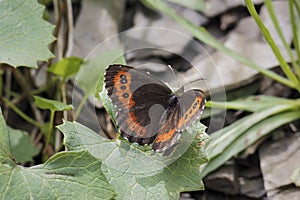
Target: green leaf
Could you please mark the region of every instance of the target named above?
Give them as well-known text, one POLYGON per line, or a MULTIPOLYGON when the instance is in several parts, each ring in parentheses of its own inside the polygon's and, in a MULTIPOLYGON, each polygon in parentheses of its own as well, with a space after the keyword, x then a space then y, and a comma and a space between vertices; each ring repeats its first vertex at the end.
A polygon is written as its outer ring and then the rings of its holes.
POLYGON ((204 10, 205 5, 203 0, 183 0, 185 1, 179 0, 167 0, 170 2, 186 7, 193 10, 202 11, 204 10))
MULTIPOLYGON (((117 125, 115 121, 116 115, 115 116, 116 111, 114 105, 113 105, 111 100, 108 96, 107 94, 107 90, 105 88, 103 83, 102 85, 102 91, 98 93, 102 103, 106 111, 110 117, 110 119, 112 119, 113 124, 114 122, 115 127, 117 127, 117 125)), ((101 81, 103 82, 103 80, 101 81)))
POLYGON ((52 111, 61 111, 74 109, 72 105, 67 105, 61 102, 54 100, 52 100, 44 98, 38 96, 34 96, 35 103, 37 106, 38 107, 42 109, 48 109, 52 111))
POLYGON ((34 146, 33 145, 30 139, 30 138, 29 134, 25 131, 18 130, 8 127, 9 136, 10 142, 10 147, 11 153, 16 162, 21 163, 29 161, 32 161, 32 158, 39 153, 39 150, 34 146))
POLYGON ((64 58, 58 62, 52 65, 51 66, 48 70, 50 72, 56 75, 61 77, 66 81, 69 79, 74 77, 77 73, 83 61, 81 58, 74 57, 70 57, 68 58, 64 58))
POLYGON ((101 171, 101 163, 93 157, 86 151, 82 151, 78 152, 62 152, 55 155, 46 162, 44 164, 29 168, 25 168, 21 166, 0 164, 0 172, 1 176, 0 183, 0 198, 3 199, 57 199, 61 198, 68 199, 114 199, 115 194, 105 177, 101 171))
POLYGON ((88 61, 84 62, 76 77, 78 84, 87 96, 96 92, 96 88, 102 88, 104 76, 104 72, 107 67, 111 64, 123 64, 125 63, 125 59, 121 50, 112 50, 101 54, 95 58, 88 61), (100 86, 97 85, 100 84, 100 86))
POLYGON ((114 199, 115 194, 112 188, 107 181, 101 170, 101 163, 92 156, 87 151, 69 152, 63 152, 56 154, 42 165, 26 168, 25 167, 16 165, 9 157, 9 146, 8 131, 0 109, 0 175, 0 199, 57 199, 61 198, 74 199, 114 199))
POLYGON ((263 95, 259 95, 255 96, 249 96, 249 97, 228 102, 215 102, 217 101, 212 102, 212 101, 207 103, 206 105, 207 107, 220 108, 232 109, 239 110, 243 110, 251 112, 257 112, 262 110, 265 109, 273 107, 277 105, 282 105, 287 104, 294 105, 296 101, 288 99, 276 97, 263 95))
POLYGON ((52 34, 53 26, 42 19, 44 7, 36 1, 28 0, 1 0, 0 5, 0 63, 6 63, 14 67, 21 66, 36 67, 37 61, 45 61, 54 56, 48 49, 48 44, 52 42, 54 38, 52 34))
POLYGON ((211 140, 207 143, 206 152, 210 161, 205 165, 201 166, 201 170, 203 177, 216 169, 227 161, 232 157, 236 155, 240 152, 271 132, 277 128, 285 124, 300 118, 300 114, 299 110, 295 110, 289 105, 278 105, 252 114, 237 121, 229 126, 222 129, 212 134, 211 135, 211 140))
POLYGON ((4 160, 4 157, 9 157, 10 155, 9 138, 7 127, 4 119, 2 113, 1 106, 0 109, 0 164, 3 158, 4 160))
POLYGON ((118 140, 114 141, 103 138, 96 133, 86 127, 77 123, 66 122, 62 125, 58 126, 65 136, 64 142, 70 151, 87 150, 96 158, 102 162, 102 170, 107 179, 118 195, 119 199, 179 199, 179 192, 186 191, 199 190, 203 188, 199 171, 199 166, 206 161, 205 156, 199 153, 200 151, 199 140, 194 140, 195 135, 203 136, 205 127, 197 123, 187 131, 183 132, 178 144, 169 155, 163 155, 155 153, 151 150, 147 151, 141 150, 144 148, 137 145, 131 144, 125 140, 118 140))
POLYGON ((292 173, 291 178, 292 180, 297 187, 300 187, 300 168, 298 168, 292 173))

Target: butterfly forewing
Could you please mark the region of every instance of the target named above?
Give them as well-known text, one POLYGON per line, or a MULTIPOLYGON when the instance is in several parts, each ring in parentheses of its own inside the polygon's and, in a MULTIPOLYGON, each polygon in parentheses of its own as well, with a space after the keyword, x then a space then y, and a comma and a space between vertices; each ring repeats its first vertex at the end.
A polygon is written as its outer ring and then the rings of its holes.
POLYGON ((105 78, 105 86, 111 99, 113 104, 117 107, 117 114, 116 121, 123 137, 127 138, 130 142, 136 142, 140 144, 147 144, 152 143, 159 129, 159 123, 160 119, 168 105, 168 97, 172 92, 164 83, 144 72, 140 71, 128 66, 120 65, 110 65, 106 71, 105 78))

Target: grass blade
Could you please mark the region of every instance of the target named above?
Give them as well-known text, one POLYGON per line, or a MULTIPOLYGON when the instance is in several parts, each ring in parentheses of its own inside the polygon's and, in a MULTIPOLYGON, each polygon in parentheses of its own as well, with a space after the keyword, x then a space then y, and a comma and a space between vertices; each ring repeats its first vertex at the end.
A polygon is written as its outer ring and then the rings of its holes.
MULTIPOLYGON (((300 76, 300 67, 296 62, 295 58, 291 49, 289 46, 289 45, 284 37, 284 36, 281 30, 280 26, 278 22, 278 20, 275 14, 274 8, 271 0, 265 0, 265 5, 267 8, 272 21, 275 28, 286 50, 296 71, 299 78, 300 76)), ((292 22, 295 19, 291 19, 292 22)), ((292 13, 289 15, 292 16, 292 13)), ((295 38, 294 36, 295 40, 297 37, 295 38)))
POLYGON ((245 0, 245 3, 247 7, 250 14, 256 22, 261 31, 262 34, 268 43, 272 50, 274 54, 278 60, 280 64, 281 68, 285 74, 289 79, 290 80, 294 82, 294 88, 298 90, 300 93, 299 81, 292 71, 288 64, 286 62, 279 50, 272 37, 269 31, 263 23, 256 10, 252 1, 250 0, 245 0))

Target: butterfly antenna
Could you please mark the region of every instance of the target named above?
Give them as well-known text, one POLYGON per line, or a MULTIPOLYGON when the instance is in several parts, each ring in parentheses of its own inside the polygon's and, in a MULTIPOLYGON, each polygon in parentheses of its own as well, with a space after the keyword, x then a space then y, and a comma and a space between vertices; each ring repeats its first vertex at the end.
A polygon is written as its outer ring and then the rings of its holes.
MULTIPOLYGON (((179 89, 177 91, 178 94, 183 94, 184 89, 183 85, 181 88, 180 85, 177 84, 177 86, 179 89)), ((168 66, 170 69, 173 75, 174 80, 176 80, 176 76, 174 70, 171 66, 172 65, 168 65, 168 66)))
POLYGON ((174 79, 176 79, 176 76, 172 67, 170 66, 172 65, 168 65, 168 66, 171 71, 173 75, 174 79))
POLYGON ((189 83, 189 84, 194 83, 198 81, 205 80, 207 80, 207 78, 198 78, 190 82, 189 83))

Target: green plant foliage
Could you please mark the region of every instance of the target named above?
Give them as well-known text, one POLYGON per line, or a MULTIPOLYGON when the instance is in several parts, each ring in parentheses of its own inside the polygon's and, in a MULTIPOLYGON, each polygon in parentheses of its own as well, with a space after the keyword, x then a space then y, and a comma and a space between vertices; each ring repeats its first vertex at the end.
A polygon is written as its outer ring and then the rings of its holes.
POLYGON ((70 57, 68 58, 64 58, 56 63, 50 66, 50 68, 48 68, 48 71, 58 76, 62 77, 64 81, 68 81, 67 80, 74 77, 77 73, 83 61, 81 58, 75 57, 70 57))
POLYGON ((233 109, 238 110, 238 109, 247 111, 252 112, 256 112, 261 111, 267 108, 269 108, 280 105, 288 105, 292 106, 295 105, 295 100, 270 96, 263 95, 260 95, 256 96, 250 96, 246 98, 240 99, 235 100, 227 102, 210 102, 206 105, 208 106, 216 108, 233 109))
POLYGON ((275 42, 269 31, 266 27, 256 11, 255 7, 252 1, 253 0, 245 0, 245 3, 248 9, 248 10, 252 17, 256 22, 256 23, 260 29, 260 30, 266 41, 267 41, 273 52, 280 64, 281 69, 282 69, 285 74, 290 80, 294 82, 295 88, 299 90, 297 91, 300 91, 299 86, 299 81, 295 75, 291 68, 288 64, 284 59, 279 48, 275 43, 275 42))
POLYGON ((33 145, 30 139, 30 138, 29 134, 25 131, 18 130, 8 127, 8 130, 10 142, 10 150, 12 155, 14 159, 17 163, 21 163, 31 161, 34 159, 31 159, 39 153, 39 150, 34 146, 33 145))
POLYGON ((48 99, 37 96, 34 96, 35 103, 39 108, 44 109, 48 109, 52 111, 61 111, 74 109, 72 105, 67 105, 59 101, 53 100, 48 99))
MULTIPOLYGON (((282 99, 273 97, 262 98, 260 103, 260 97, 252 98, 253 103, 249 103, 250 97, 246 101, 244 106, 245 108, 247 103, 249 108, 254 106, 254 102, 260 110, 255 112, 252 114, 239 120, 232 124, 210 135, 212 139, 207 144, 206 151, 209 161, 207 165, 200 166, 202 167, 201 174, 205 176, 223 164, 231 158, 274 130, 279 127, 285 124, 300 118, 300 114, 299 109, 300 105, 300 101, 282 99), (270 102, 281 102, 276 105, 272 103, 266 105, 266 98, 270 102)), ((238 107, 243 103, 236 101, 238 107)), ((235 102, 231 102, 233 108, 235 102)))
POLYGON ((237 61, 259 72, 264 75, 269 77, 285 85, 292 88, 297 88, 298 84, 297 86, 294 82, 283 77, 270 70, 265 69, 259 66, 252 61, 227 47, 211 35, 204 27, 200 27, 192 23, 192 22, 180 15, 171 7, 165 2, 161 0, 141 0, 145 5, 153 9, 161 12, 167 15, 179 24, 188 31, 194 35, 194 37, 214 48, 222 52, 231 57, 237 61))
POLYGON ((0 110, 0 163, 4 157, 9 157, 10 155, 9 139, 8 132, 5 121, 3 117, 1 107, 0 110))
POLYGON ((0 172, 1 176, 0 183, 0 199, 18 199, 22 198, 27 199, 56 199, 64 197, 71 199, 113 199, 115 194, 105 177, 101 171, 101 163, 90 155, 87 151, 81 151, 79 152, 62 152, 57 154, 44 163, 44 164, 29 168, 25 168, 17 165, 6 165, 0 164, 0 172))
POLYGON ((62 152, 55 155, 43 164, 28 168, 16 165, 9 157, 9 150, 8 131, 5 122, 1 113, 0 114, 0 124, 1 129, 0 136, 1 140, 0 151, 0 172, 1 176, 0 181, 0 199, 56 199, 64 197, 71 199, 114 199, 115 194, 112 188, 108 183, 105 177, 101 171, 101 163, 92 156, 87 151, 69 152, 62 152))
POLYGON ((42 19, 44 7, 36 1, 28 0, 4 0, 0 2, 0 25, 1 29, 0 40, 0 62, 9 64, 10 65, 16 67, 20 66, 37 67, 37 61, 45 61, 54 56, 48 49, 48 44, 54 40, 52 33, 53 29, 52 25, 42 19))
POLYGON ((189 191, 203 189, 201 178, 199 172, 199 166, 206 162, 205 155, 199 154, 200 148, 197 140, 181 155, 176 156, 176 152, 181 152, 181 147, 187 147, 186 143, 195 137, 196 133, 200 135, 204 135, 205 126, 197 124, 187 131, 183 133, 179 141, 179 145, 175 147, 172 156, 164 156, 160 154, 156 154, 151 151, 142 151, 139 146, 135 146, 124 140, 118 140, 114 141, 103 138, 91 130, 77 123, 66 122, 58 127, 63 133, 65 137, 64 142, 70 151, 88 150, 90 154, 99 160, 102 164, 101 169, 108 181, 114 189, 120 199, 134 198, 139 199, 178 199, 180 191, 189 191))

